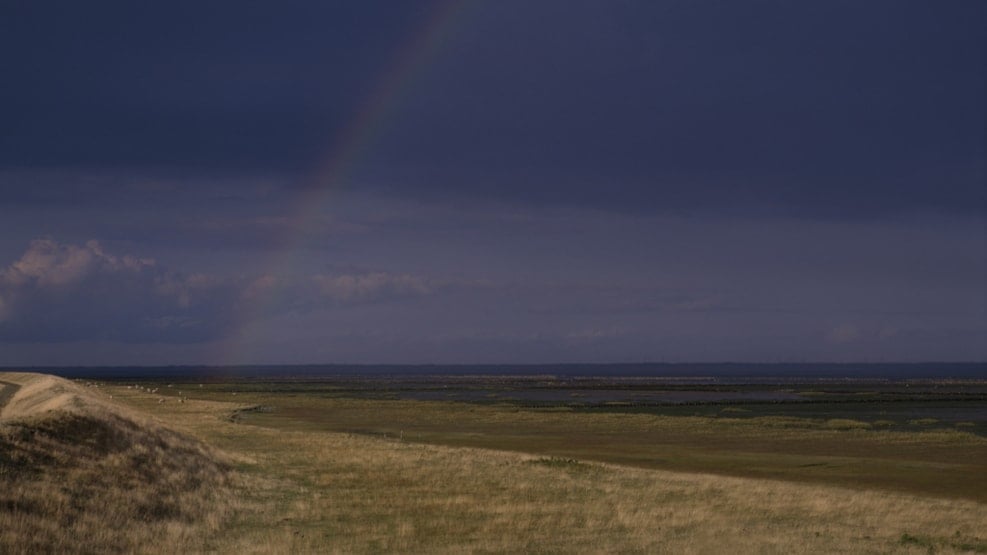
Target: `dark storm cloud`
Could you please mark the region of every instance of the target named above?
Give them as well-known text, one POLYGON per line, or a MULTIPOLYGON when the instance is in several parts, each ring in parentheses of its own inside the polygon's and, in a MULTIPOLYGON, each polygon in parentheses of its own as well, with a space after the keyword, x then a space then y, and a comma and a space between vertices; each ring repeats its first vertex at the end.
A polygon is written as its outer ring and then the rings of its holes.
POLYGON ((352 5, 305 2, 170 2, 164 3, 102 2, 98 6, 75 2, 24 2, 6 2, 0 12, 0 32, 5 86, 0 94, 3 110, 2 163, 7 166, 170 166, 243 171, 259 168, 296 168, 309 162, 327 146, 336 127, 345 124, 354 105, 370 91, 375 75, 388 61, 396 47, 429 11, 429 5, 392 2, 362 9, 352 5))
POLYGON ((920 209, 967 212, 984 210, 986 4, 976 0, 948 2, 469 2, 448 28, 440 51, 422 60, 421 69, 389 91, 376 90, 383 78, 445 3, 171 2, 154 4, 54 2, 7 2, 0 13, 0 45, 5 85, 0 91, 0 166, 11 168, 113 167, 172 172, 176 175, 282 173, 288 188, 345 139, 341 131, 374 93, 382 93, 389 115, 348 181, 408 196, 477 195, 515 201, 675 212, 757 210, 814 215, 862 217, 920 209))
POLYGON ((987 4, 980 0, 767 1, 577 0, 286 2, 96 2, 15 0, 0 3, 0 336, 4 361, 204 362, 222 342, 250 344, 243 362, 421 362, 665 360, 978 360, 984 358, 985 213, 987 4))
MULTIPOLYGON (((564 4, 536 3, 523 11, 505 2, 483 11, 485 18, 442 63, 442 96, 422 90, 399 133, 374 168, 396 182, 415 181, 417 168, 438 169, 446 179, 499 196, 511 195, 536 201, 590 203, 675 211, 780 205, 803 213, 860 215, 920 207, 951 210, 982 210, 984 197, 985 119, 985 65, 987 5, 979 2, 928 3, 902 2, 605 3, 577 2, 564 4)), ((421 170, 422 181, 434 178, 421 170)))

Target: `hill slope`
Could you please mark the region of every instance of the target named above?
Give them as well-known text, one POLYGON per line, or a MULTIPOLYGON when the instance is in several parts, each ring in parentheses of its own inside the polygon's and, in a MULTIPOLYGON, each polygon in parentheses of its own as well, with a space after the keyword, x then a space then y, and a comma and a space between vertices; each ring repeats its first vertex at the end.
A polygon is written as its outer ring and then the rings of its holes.
POLYGON ((113 401, 109 396, 57 377, 26 373, 0 373, 0 552, 124 552, 206 548, 199 543, 204 527, 216 530, 229 511, 229 466, 214 452, 197 440, 173 431, 113 401))

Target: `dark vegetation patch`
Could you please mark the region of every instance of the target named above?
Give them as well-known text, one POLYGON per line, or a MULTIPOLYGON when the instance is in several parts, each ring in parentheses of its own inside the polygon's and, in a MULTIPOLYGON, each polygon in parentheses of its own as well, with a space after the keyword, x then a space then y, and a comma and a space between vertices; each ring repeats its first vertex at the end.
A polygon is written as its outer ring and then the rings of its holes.
POLYGON ((112 413, 77 414, 64 412, 49 412, 34 418, 0 424, 0 528, 9 532, 0 535, 0 552, 125 552, 146 550, 149 531, 146 526, 171 522, 190 524, 208 517, 230 495, 231 467, 196 440, 158 426, 140 424, 124 416, 112 413))
POLYGON ((899 544, 906 546, 912 546, 924 548, 930 553, 935 553, 939 550, 945 548, 958 551, 972 553, 987 553, 987 540, 972 536, 964 536, 958 530, 953 537, 943 538, 938 538, 929 536, 904 533, 899 537, 899 544))
POLYGON ((228 420, 232 422, 240 422, 246 414, 255 413, 269 413, 275 410, 273 406, 265 405, 254 405, 236 409, 229 414, 228 420))
POLYGON ((576 459, 560 457, 544 457, 528 461, 529 464, 544 466, 555 468, 572 469, 579 469, 587 465, 576 459))

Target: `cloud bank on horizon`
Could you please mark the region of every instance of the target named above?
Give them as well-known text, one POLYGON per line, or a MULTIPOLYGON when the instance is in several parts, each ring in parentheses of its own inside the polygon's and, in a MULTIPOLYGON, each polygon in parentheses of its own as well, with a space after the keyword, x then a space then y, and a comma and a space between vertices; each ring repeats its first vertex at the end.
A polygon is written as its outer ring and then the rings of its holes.
POLYGON ((270 362, 507 362, 689 360, 986 360, 987 341, 987 4, 978 0, 795 3, 503 1, 358 2, 170 2, 152 6, 113 1, 98 6, 60 0, 0 5, 0 269, 0 365, 270 362))
POLYGON ((985 352, 983 275, 987 274, 978 222, 931 221, 848 225, 844 222, 638 218, 599 212, 519 214, 508 206, 466 215, 457 207, 452 212, 474 222, 469 228, 429 213, 423 223, 398 210, 346 236, 332 230, 302 252, 319 264, 247 271, 257 252, 208 244, 161 252, 204 270, 195 272, 164 265, 149 256, 127 255, 93 241, 77 244, 35 239, 0 274, 0 350, 8 357, 22 356, 50 364, 76 364, 89 350, 109 351, 112 357, 89 359, 96 363, 146 364, 148 357, 173 363, 324 362, 509 362, 691 360, 912 360, 982 360, 985 352), (325 252, 348 262, 341 265, 325 264, 325 252))
POLYGON ((196 343, 224 338, 236 328, 237 318, 268 317, 282 311, 306 311, 320 307, 385 302, 431 294, 445 286, 409 274, 393 275, 383 272, 356 274, 319 274, 307 276, 283 276, 267 275, 231 278, 204 274, 185 274, 161 268, 154 259, 115 255, 105 251, 98 241, 91 240, 82 245, 61 244, 51 239, 38 239, 31 242, 21 257, 0 272, 0 343, 29 342, 58 343, 85 341, 116 341, 132 343, 196 343))

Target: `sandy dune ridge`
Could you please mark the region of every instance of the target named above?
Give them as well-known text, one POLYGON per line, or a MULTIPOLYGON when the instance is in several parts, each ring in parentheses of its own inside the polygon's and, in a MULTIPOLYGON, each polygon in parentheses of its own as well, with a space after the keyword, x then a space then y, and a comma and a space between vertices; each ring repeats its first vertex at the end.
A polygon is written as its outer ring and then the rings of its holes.
POLYGON ((77 552, 155 552, 164 547, 173 552, 204 551, 203 542, 219 529, 231 512, 230 468, 223 455, 196 439, 179 433, 119 403, 97 389, 56 377, 29 373, 0 373, 0 518, 0 553, 77 552))

